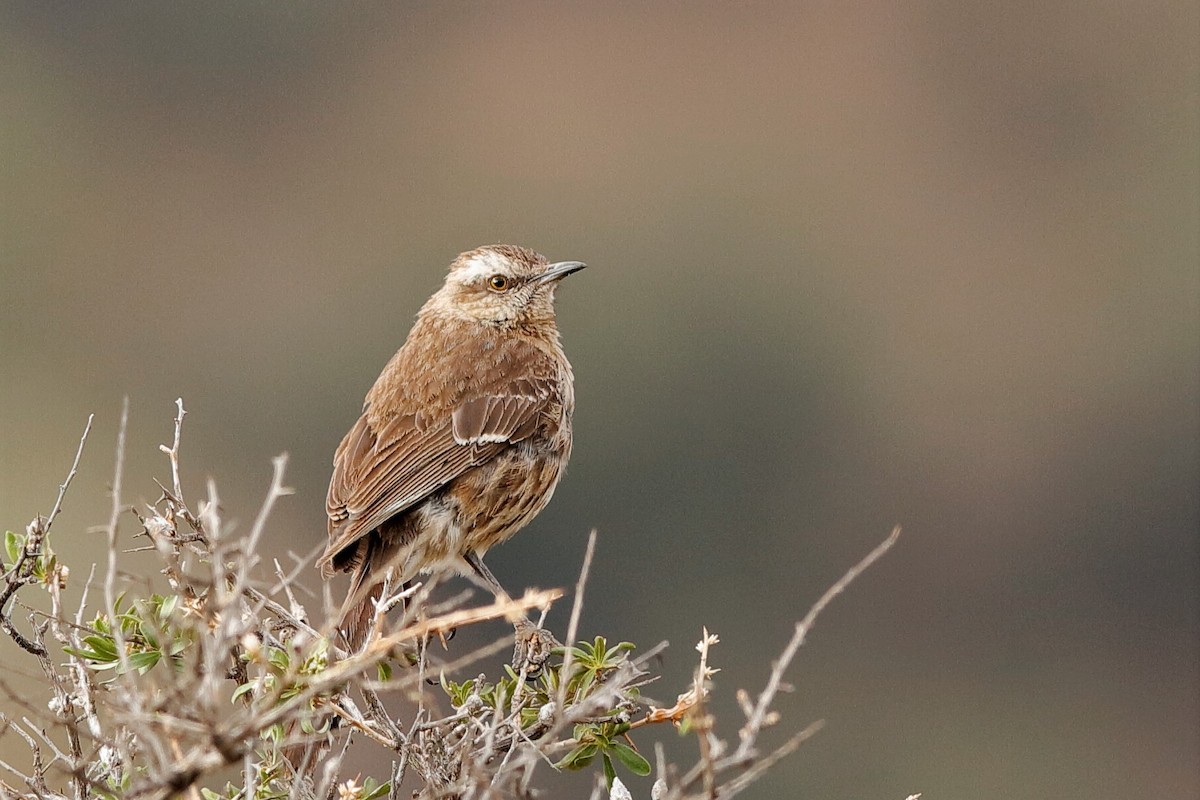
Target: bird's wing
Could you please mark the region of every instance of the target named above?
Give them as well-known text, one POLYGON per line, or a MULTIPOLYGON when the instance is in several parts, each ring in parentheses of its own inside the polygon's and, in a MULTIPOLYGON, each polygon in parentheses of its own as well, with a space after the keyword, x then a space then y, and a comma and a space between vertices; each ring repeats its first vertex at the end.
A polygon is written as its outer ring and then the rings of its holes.
POLYGON ((465 399, 448 412, 431 415, 421 412, 388 418, 375 431, 365 411, 337 449, 327 499, 327 509, 330 540, 318 565, 327 570, 337 563, 339 555, 355 545, 359 539, 389 519, 407 510, 461 474, 491 459, 504 448, 531 435, 551 393, 548 383, 522 378, 483 394, 465 399))

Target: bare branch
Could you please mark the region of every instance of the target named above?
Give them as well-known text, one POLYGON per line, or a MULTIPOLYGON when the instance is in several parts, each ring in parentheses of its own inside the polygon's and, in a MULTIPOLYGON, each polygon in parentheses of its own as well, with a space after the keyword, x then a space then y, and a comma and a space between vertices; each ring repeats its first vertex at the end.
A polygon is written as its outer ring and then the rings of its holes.
MULTIPOLYGON (((584 557, 576 587, 566 639, 566 646, 561 673, 568 676, 572 673, 573 647, 576 641, 582 610, 585 587, 594 554, 597 537, 597 530, 590 530, 584 557)), ((561 682, 556 699, 556 706, 560 713, 565 705, 566 684, 561 682)))
POLYGON ((760 696, 747 723, 739 733, 741 740, 737 753, 739 757, 746 757, 767 717, 768 711, 781 685, 783 675, 814 624, 819 614, 827 607, 829 603, 863 572, 885 554, 897 541, 902 530, 898 524, 886 539, 849 570, 821 596, 795 628, 793 635, 779 658, 775 661, 766 686, 760 696))
POLYGON ((182 499, 183 495, 180 478, 179 459, 182 423, 187 412, 185 411, 182 398, 176 399, 177 412, 174 425, 174 439, 171 448, 160 444, 159 449, 169 457, 172 473, 172 484, 175 498, 182 499))
POLYGON ((64 481, 59 487, 59 491, 53 507, 44 524, 44 529, 48 532, 60 512, 65 495, 72 481, 76 474, 82 453, 92 427, 94 413, 89 415, 70 469, 64 481))

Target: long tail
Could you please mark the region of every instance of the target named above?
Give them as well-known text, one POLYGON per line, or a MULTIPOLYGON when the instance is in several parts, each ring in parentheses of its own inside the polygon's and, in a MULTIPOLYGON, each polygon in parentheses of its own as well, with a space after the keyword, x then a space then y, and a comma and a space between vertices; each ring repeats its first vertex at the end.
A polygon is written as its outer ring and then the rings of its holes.
POLYGON ((359 651, 365 643, 373 625, 377 602, 381 597, 383 586, 381 582, 376 582, 368 563, 365 563, 356 569, 352 578, 350 590, 342 610, 338 628, 349 652, 359 651))
POLYGON ((373 567, 381 550, 379 536, 373 533, 360 540, 354 554, 347 565, 352 574, 350 587, 340 613, 338 627, 347 649, 351 652, 358 651, 366 641, 374 619, 376 604, 382 593, 382 585, 377 580, 373 567))
MULTIPOLYGON (((375 536, 369 536, 362 541, 350 564, 352 574, 350 587, 339 614, 338 631, 348 652, 353 653, 361 649, 366 642, 371 631, 375 616, 376 604, 382 593, 383 585, 376 581, 372 568, 372 560, 379 548, 375 536)), ((307 780, 311 780, 315 769, 328 750, 328 742, 317 739, 310 743, 288 745, 283 748, 282 754, 296 774, 307 780)), ((289 736, 295 732, 294 724, 286 731, 289 736)))

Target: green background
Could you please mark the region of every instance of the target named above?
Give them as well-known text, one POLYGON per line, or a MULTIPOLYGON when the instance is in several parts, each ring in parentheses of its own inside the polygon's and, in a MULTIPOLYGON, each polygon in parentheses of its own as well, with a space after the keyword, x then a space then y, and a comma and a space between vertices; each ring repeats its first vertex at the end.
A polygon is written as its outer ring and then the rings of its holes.
POLYGON ((827 727, 747 795, 760 798, 1192 798, 1200 794, 1200 619, 1198 613, 1200 314, 1196 4, 1162 2, 671 3, 133 4, 8 2, 0 6, 0 527, 17 529, 50 507, 89 411, 97 424, 54 541, 80 575, 99 554, 121 397, 132 398, 126 501, 154 500, 176 396, 185 397, 184 482, 198 499, 207 475, 216 477, 228 516, 251 522, 278 452, 289 451, 291 487, 268 532, 273 553, 319 545, 331 455, 371 383, 458 251, 502 240, 593 265, 559 291, 560 327, 578 378, 575 457, 554 501, 529 529, 488 558, 508 587, 572 585, 590 527, 601 532, 583 628, 648 646, 668 638, 662 700, 683 689, 703 624, 723 639, 713 654, 721 733, 735 735, 735 688, 755 689, 808 604, 899 521, 907 531, 898 548, 828 609, 790 673, 784 728, 826 718, 827 727))

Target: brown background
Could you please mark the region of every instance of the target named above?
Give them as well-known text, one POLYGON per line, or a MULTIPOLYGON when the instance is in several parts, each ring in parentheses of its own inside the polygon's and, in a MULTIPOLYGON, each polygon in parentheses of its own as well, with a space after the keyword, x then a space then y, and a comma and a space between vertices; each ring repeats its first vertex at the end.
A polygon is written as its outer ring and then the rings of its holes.
POLYGON ((54 541, 77 566, 97 558, 120 401, 132 402, 127 499, 153 499, 176 395, 186 398, 185 485, 216 476, 229 516, 252 520, 275 454, 289 450, 292 487, 270 529, 270 547, 305 549, 320 542, 331 453, 370 384, 457 251, 506 240, 593 265, 560 292, 560 320, 578 378, 577 454, 555 501, 530 529, 488 559, 508 586, 572 584, 589 527, 602 533, 584 628, 650 645, 667 637, 665 698, 685 681, 702 624, 721 634, 717 688, 726 735, 736 727, 733 690, 758 687, 796 619, 839 573, 901 521, 908 531, 899 548, 826 613, 790 675, 798 690, 783 703, 789 727, 825 717, 828 727, 752 792, 750 797, 939 798, 1190 798, 1200 793, 1198 238, 1197 9, 1192 2, 1141 3, 412 4, 386 11, 303 4, 2 4, 0 24, 0 526, 16 529, 50 506, 88 412, 97 412, 96 429, 54 541))

